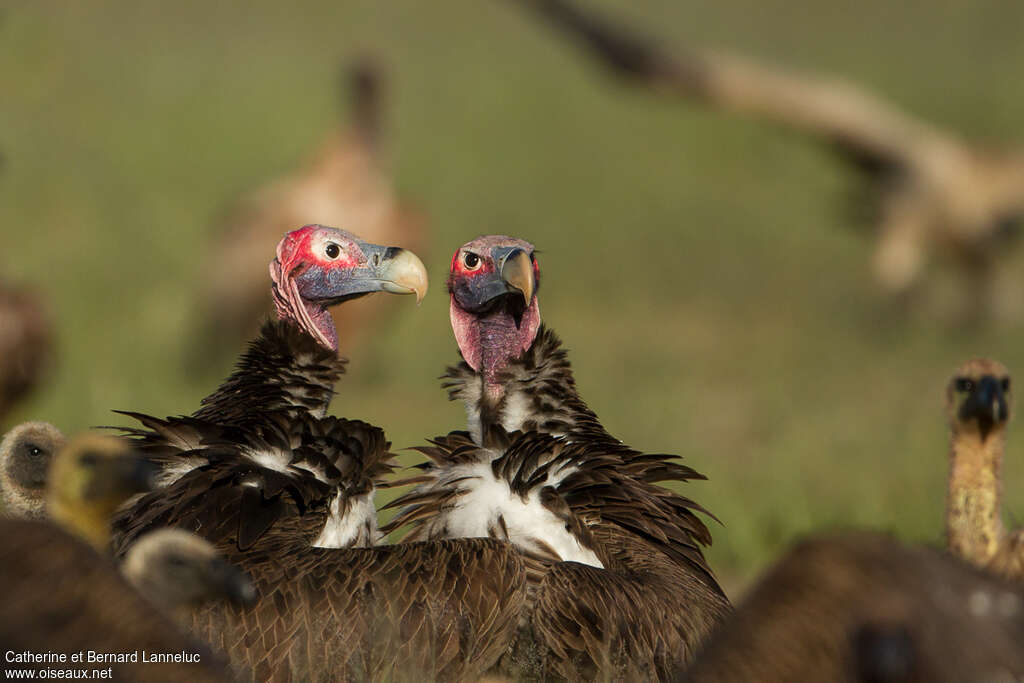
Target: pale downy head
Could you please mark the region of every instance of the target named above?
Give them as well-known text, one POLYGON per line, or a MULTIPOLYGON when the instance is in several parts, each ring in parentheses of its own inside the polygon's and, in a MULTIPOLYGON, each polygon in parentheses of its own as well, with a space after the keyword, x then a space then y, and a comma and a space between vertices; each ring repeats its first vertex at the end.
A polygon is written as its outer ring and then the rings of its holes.
POLYGON ((946 398, 947 414, 954 436, 977 436, 983 443, 994 434, 1003 434, 1010 418, 1012 406, 1011 380, 1007 368, 997 361, 986 359, 973 359, 961 366, 954 374, 947 387, 946 398))
POLYGON ((508 236, 492 235, 477 238, 463 245, 454 254, 447 283, 450 296, 450 314, 453 331, 463 357, 467 364, 492 382, 507 362, 519 356, 532 345, 541 324, 538 301, 539 271, 534 246, 524 240, 508 236))
POLYGON ((323 346, 337 350, 337 332, 327 308, 378 291, 399 294, 415 294, 418 302, 426 294, 428 282, 425 267, 416 255, 402 248, 382 246, 366 242, 343 230, 319 225, 308 225, 287 234, 278 245, 276 258, 269 264, 276 310, 280 318, 294 321, 323 346))
POLYGON ((106 550, 110 539, 110 519, 115 510, 132 495, 148 491, 153 487, 158 470, 156 466, 147 460, 125 439, 94 433, 85 433, 71 439, 56 455, 51 466, 47 488, 47 510, 50 517, 64 528, 88 541, 99 550, 106 550))
POLYGON ((243 571, 224 560, 210 543, 197 535, 181 529, 165 528, 145 534, 129 548, 122 566, 123 573, 146 598, 167 609, 195 606, 210 602, 225 601, 242 605, 254 604, 257 596, 255 588, 250 578, 243 571))
POLYGON ((4 504, 4 511, 11 516, 31 518, 45 518, 46 483, 49 469, 55 453, 63 447, 65 438, 58 428, 47 422, 34 421, 20 424, 9 431, 0 443, 0 483, 4 504))

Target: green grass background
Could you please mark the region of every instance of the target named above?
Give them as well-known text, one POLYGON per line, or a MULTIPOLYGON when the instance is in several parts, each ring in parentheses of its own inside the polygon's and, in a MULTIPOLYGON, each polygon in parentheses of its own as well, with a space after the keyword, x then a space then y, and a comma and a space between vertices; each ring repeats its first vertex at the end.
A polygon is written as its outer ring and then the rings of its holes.
MULTIPOLYGON (((542 249, 542 313, 568 343, 584 396, 614 434, 644 450, 677 452, 711 478, 686 489, 722 519, 710 558, 730 583, 743 583, 795 536, 824 526, 853 525, 891 529, 907 538, 940 543, 947 452, 941 388, 952 369, 970 355, 989 354, 1024 369, 1024 330, 1018 325, 959 325, 897 311, 872 287, 869 270, 870 241, 844 210, 856 178, 828 151, 796 134, 634 91, 611 82, 517 8, 491 0, 144 3, 116 0, 90 3, 14 2, 0 15, 0 146, 6 163, 0 176, 0 267, 8 276, 36 284, 53 300, 60 331, 60 362, 50 384, 8 419, 47 418, 69 431, 114 422, 113 407, 165 415, 189 412, 230 368, 196 376, 183 369, 184 348, 202 268, 208 268, 213 221, 238 193, 295 167, 337 121, 336 73, 342 60, 369 49, 392 69, 389 150, 397 186, 431 215, 433 231, 425 258, 434 280, 432 293, 418 309, 409 302, 384 322, 371 343, 356 349, 333 411, 384 425, 398 447, 463 424, 462 408, 447 402, 434 377, 456 357, 442 284, 452 249, 476 234, 506 232, 530 238, 542 249)), ((710 46, 855 79, 909 109, 978 140, 1013 141, 1024 120, 1024 2, 990 0, 793 2, 768 0, 593 2, 672 43, 710 46)), ((1011 516, 1024 512, 1024 464, 1012 443, 1005 479, 1011 516)))

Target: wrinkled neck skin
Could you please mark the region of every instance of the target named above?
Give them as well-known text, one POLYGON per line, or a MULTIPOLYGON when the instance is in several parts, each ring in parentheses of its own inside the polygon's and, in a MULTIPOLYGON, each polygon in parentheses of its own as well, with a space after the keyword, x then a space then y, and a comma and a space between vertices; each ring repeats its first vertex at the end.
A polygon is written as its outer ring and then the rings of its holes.
POLYGON ((535 297, 524 313, 518 326, 510 313, 499 311, 481 316, 474 315, 458 307, 453 299, 450 305, 451 324, 463 359, 480 377, 480 395, 478 401, 467 400, 466 404, 470 429, 477 443, 482 443, 482 434, 487 426, 502 423, 502 405, 507 393, 506 378, 503 371, 513 359, 520 357, 534 343, 540 324, 539 306, 535 297))
POLYGON ((947 536, 949 549, 955 554, 978 565, 985 565, 996 553, 1004 535, 1001 517, 1001 482, 1000 473, 1005 443, 1005 428, 999 428, 983 438, 976 428, 952 433, 951 458, 947 508, 947 536))
POLYGON ((270 265, 273 299, 278 320, 294 322, 322 346, 333 351, 338 351, 338 337, 332 318, 327 308, 321 304, 304 300, 293 277, 282 273, 279 261, 275 259, 270 265))

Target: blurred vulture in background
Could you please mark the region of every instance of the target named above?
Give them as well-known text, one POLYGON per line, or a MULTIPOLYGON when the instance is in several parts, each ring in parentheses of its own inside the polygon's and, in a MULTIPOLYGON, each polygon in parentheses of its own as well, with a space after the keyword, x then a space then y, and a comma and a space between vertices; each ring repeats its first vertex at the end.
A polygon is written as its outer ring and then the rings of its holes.
POLYGON ((724 53, 682 48, 665 50, 654 41, 565 0, 510 0, 532 10, 539 19, 561 32, 604 68, 622 80, 667 95, 682 97, 715 109, 761 119, 807 134, 833 147, 867 180, 864 204, 872 205, 878 228, 873 268, 878 285, 894 295, 907 295, 920 286, 928 260, 935 254, 945 254, 965 280, 969 315, 1003 312, 1017 314, 1015 296, 1021 285, 1003 290, 995 286, 996 260, 1010 240, 1017 237, 1024 217, 1024 154, 1018 151, 983 147, 964 140, 952 132, 911 115, 865 89, 843 80, 790 71, 724 53))
POLYGON ((946 406, 951 432, 949 486, 947 498, 947 541, 950 551, 975 565, 987 568, 1009 578, 1024 580, 1024 528, 1007 532, 1002 519, 1002 486, 1001 473, 1007 436, 1006 432, 1012 413, 1012 387, 1009 372, 1001 363, 988 359, 973 359, 960 367, 949 381, 946 392, 946 406))
MULTIPOLYGON (((192 352, 192 361, 207 367, 214 367, 256 331, 259 323, 272 309, 266 283, 266 257, 284 234, 298 226, 314 223, 337 226, 378 244, 398 244, 415 251, 425 243, 426 223, 422 215, 399 200, 385 170, 383 128, 386 80, 381 68, 374 60, 364 59, 350 66, 343 89, 347 94, 350 123, 343 129, 332 130, 302 167, 246 196, 217 224, 217 244, 211 252, 216 267, 204 268, 208 278, 201 287, 199 310, 201 329, 192 352)), ((380 303, 360 301, 332 310, 336 328, 342 334, 345 347, 350 349, 355 337, 371 329, 381 316, 380 303)))
POLYGON ((0 279, 0 421, 40 383, 53 362, 54 348, 54 331, 49 312, 37 294, 24 287, 17 286, 0 279))
POLYGON ((20 424, 9 431, 0 442, 0 483, 5 515, 14 517, 41 518, 45 516, 46 483, 50 465, 55 454, 64 446, 65 436, 54 426, 48 422, 33 421, 20 424))
MULTIPOLYGON (((139 540, 140 551, 129 549, 128 573, 145 593, 139 593, 106 554, 110 539, 110 515, 128 497, 152 487, 155 469, 123 440, 89 433, 72 440, 54 459, 48 481, 47 513, 53 521, 0 519, 0 583, 4 588, 4 598, 0 603, 0 640, 10 652, 76 652, 89 650, 102 653, 186 653, 199 659, 188 663, 98 662, 87 668, 104 669, 112 665, 114 680, 143 681, 224 681, 232 675, 207 646, 182 634, 164 610, 190 601, 253 599, 248 579, 235 570, 225 570, 206 553, 181 552, 160 536, 139 540)), ((56 663, 29 663, 22 667, 8 659, 5 667, 66 669, 86 667, 56 663)))
POLYGON ((950 683, 1020 681, 1024 675, 1024 593, 1020 587, 932 549, 907 546, 881 534, 851 533, 814 538, 799 543, 772 567, 711 637, 682 681, 693 683, 779 683, 791 681, 822 681, 858 683, 950 683))

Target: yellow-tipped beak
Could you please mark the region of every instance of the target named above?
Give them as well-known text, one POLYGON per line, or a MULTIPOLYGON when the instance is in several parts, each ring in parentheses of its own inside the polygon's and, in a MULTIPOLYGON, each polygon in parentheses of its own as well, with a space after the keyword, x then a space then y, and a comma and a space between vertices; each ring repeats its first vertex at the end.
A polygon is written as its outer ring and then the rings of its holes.
POLYGON ((415 293, 417 302, 421 302, 427 293, 428 285, 428 279, 426 269, 423 263, 413 252, 403 249, 397 249, 393 256, 381 263, 378 275, 384 290, 391 293, 402 294, 415 293))

